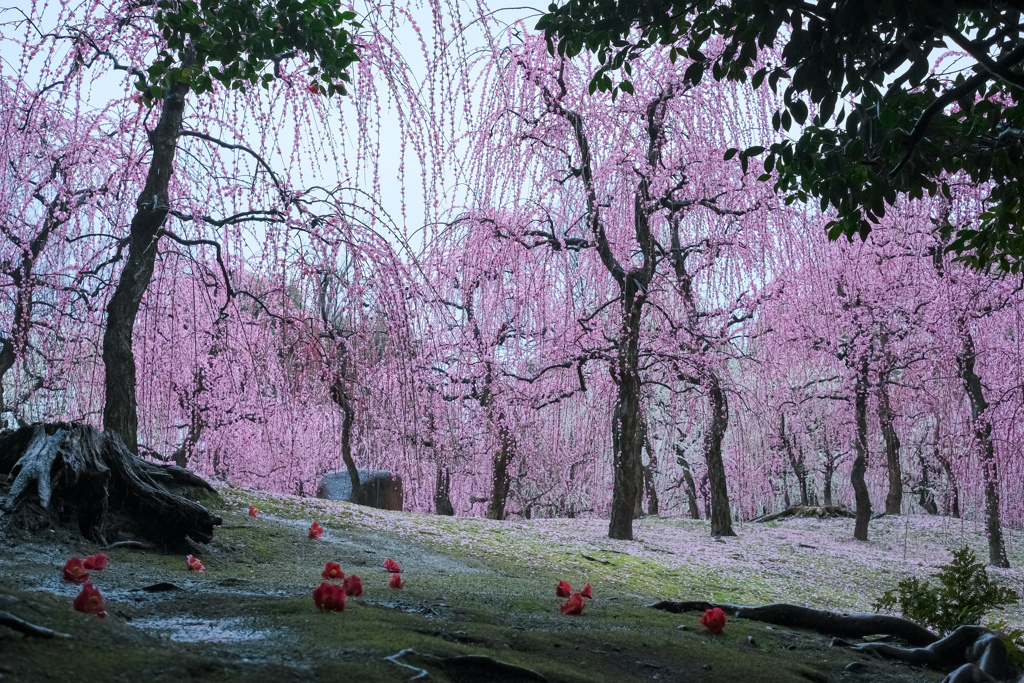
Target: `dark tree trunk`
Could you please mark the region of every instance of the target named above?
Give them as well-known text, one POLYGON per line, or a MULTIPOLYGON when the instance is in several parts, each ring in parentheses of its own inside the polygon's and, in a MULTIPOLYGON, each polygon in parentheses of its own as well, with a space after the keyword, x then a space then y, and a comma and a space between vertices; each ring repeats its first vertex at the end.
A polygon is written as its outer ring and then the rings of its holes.
POLYGON ((706 380, 706 385, 711 411, 711 421, 705 434, 704 445, 704 455, 710 484, 711 502, 711 534, 715 536, 735 536, 732 525, 726 477, 721 448, 728 422, 729 414, 727 399, 717 375, 709 370, 706 380))
POLYGON ((58 423, 35 425, 0 435, 0 479, 14 478, 7 497, 0 505, 17 519, 19 514, 36 506, 52 524, 76 523, 80 533, 90 540, 106 544, 120 537, 130 540, 146 539, 163 548, 176 551, 189 547, 188 540, 208 543, 221 519, 190 498, 209 496, 216 500, 218 495, 205 481, 188 471, 177 467, 150 463, 129 452, 116 434, 103 433, 90 426, 58 423))
POLYGON ((449 469, 438 462, 436 470, 434 501, 435 513, 439 515, 448 516, 452 516, 455 514, 453 505, 450 498, 450 488, 451 482, 449 469))
MULTIPOLYGON (((153 153, 145 187, 136 203, 136 211, 130 226, 128 255, 122 274, 107 306, 107 322, 103 342, 103 357, 105 373, 104 429, 117 434, 131 452, 138 453, 138 421, 136 392, 136 369, 132 343, 134 327, 141 302, 151 280, 155 264, 159 234, 170 209, 168 187, 174 168, 174 160, 185 108, 185 97, 189 89, 188 83, 176 83, 165 95, 160 118, 150 137, 153 153)), ((182 61, 183 68, 189 66, 192 60, 187 55, 182 61)))
POLYGON ((486 514, 487 518, 497 520, 505 519, 507 502, 511 480, 509 469, 517 451, 515 438, 505 420, 505 415, 501 413, 498 417, 499 426, 498 431, 499 446, 493 457, 492 492, 489 498, 488 507, 486 514))
POLYGON ((855 458, 851 472, 851 483, 855 493, 856 515, 854 538, 863 541, 868 541, 868 526, 871 514, 871 503, 865 480, 865 475, 868 464, 867 423, 868 375, 868 363, 865 359, 860 362, 855 387, 855 414, 856 436, 854 445, 855 451, 855 458))
POLYGON ((886 501, 885 511, 887 515, 897 515, 901 513, 903 492, 902 473, 900 458, 900 442, 894 426, 895 415, 891 407, 888 389, 888 373, 880 378, 877 391, 878 405, 877 411, 882 434, 885 444, 889 486, 886 501))
POLYGON ((956 518, 960 518, 961 514, 959 500, 958 484, 950 462, 946 458, 941 458, 940 462, 947 477, 948 483, 948 489, 946 503, 945 507, 947 515, 956 518))
POLYGON ((992 424, 987 412, 989 408, 980 378, 975 371, 976 349, 972 335, 968 329, 965 322, 961 321, 962 339, 962 347, 957 356, 957 364, 960 377, 963 382, 971 407, 972 426, 977 444, 985 478, 986 520, 986 528, 989 544, 989 564, 999 567, 1009 567, 1004 544, 1000 521, 998 479, 998 470, 992 437, 992 424))
POLYGON ((643 299, 637 297, 636 285, 632 278, 626 282, 622 313, 623 326, 619 341, 618 355, 613 373, 618 389, 612 424, 614 471, 614 483, 609 538, 632 541, 633 535, 632 525, 637 499, 642 494, 637 475, 641 467, 640 454, 643 443, 643 436, 640 424, 640 401, 639 352, 640 316, 643 299))
MULTIPOLYGON (((788 436, 785 425, 785 413, 780 414, 780 424, 779 433, 781 442, 798 481, 802 506, 806 506, 810 505, 807 480, 808 478, 808 472, 804 459, 802 449, 798 457, 788 436)), ((789 507, 788 499, 785 507, 789 507)))
POLYGON ((675 449, 677 463, 682 467, 683 473, 683 482, 687 499, 690 517, 693 519, 700 519, 696 486, 692 474, 691 467, 685 455, 682 445, 676 444, 675 449))
POLYGON ((929 474, 930 467, 921 450, 919 448, 918 457, 921 469, 921 479, 919 483, 918 498, 919 505, 930 515, 938 515, 938 509, 931 486, 931 478, 929 474))
POLYGON ((645 438, 644 444, 648 454, 648 465, 643 467, 644 485, 648 501, 648 515, 658 515, 660 507, 654 476, 658 469, 657 458, 652 446, 649 438, 645 438))
POLYGON ((642 506, 645 489, 645 468, 643 464, 643 449, 647 443, 647 428, 645 419, 639 419, 637 435, 635 445, 638 450, 636 457, 636 466, 635 470, 637 493, 635 501, 633 515, 635 520, 643 517, 643 508, 642 506))
POLYGON ((340 340, 339 345, 342 350, 343 358, 341 370, 332 383, 330 393, 333 401, 342 410, 341 455, 351 481, 351 489, 350 502, 360 503, 361 482, 359 472, 353 457, 351 449, 355 412, 344 376, 347 366, 347 347, 344 340, 340 340))
POLYGON ((823 475, 823 505, 829 507, 833 507, 833 478, 835 473, 838 456, 833 456, 826 436, 822 442, 822 446, 824 458, 823 475))

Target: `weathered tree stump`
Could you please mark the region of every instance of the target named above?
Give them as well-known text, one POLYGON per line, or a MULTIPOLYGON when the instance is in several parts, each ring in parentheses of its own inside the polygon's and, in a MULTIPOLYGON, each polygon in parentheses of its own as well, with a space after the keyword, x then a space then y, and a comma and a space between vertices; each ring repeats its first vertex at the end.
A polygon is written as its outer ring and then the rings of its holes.
POLYGON ((119 437, 82 424, 51 423, 34 425, 0 434, 0 486, 5 479, 11 489, 0 499, 0 519, 6 527, 21 521, 23 526, 32 526, 31 520, 53 526, 75 524, 84 537, 104 545, 119 539, 144 540, 169 551, 188 547, 188 540, 205 543, 212 539, 214 526, 221 525, 221 520, 193 498, 219 499, 217 492, 200 477, 180 467, 156 464, 143 460, 129 451, 119 437))
POLYGON ((1010 660, 1003 638, 999 633, 980 626, 963 626, 942 638, 914 622, 897 617, 870 613, 838 613, 781 603, 759 606, 744 606, 697 601, 689 602, 661 601, 649 607, 676 613, 702 611, 717 607, 730 616, 795 628, 804 628, 835 637, 831 645, 849 647, 855 651, 948 672, 945 683, 998 683, 1023 681, 1022 673, 1010 660), (862 638, 871 635, 893 636, 914 647, 905 648, 879 642, 852 644, 839 639, 846 637, 862 638))

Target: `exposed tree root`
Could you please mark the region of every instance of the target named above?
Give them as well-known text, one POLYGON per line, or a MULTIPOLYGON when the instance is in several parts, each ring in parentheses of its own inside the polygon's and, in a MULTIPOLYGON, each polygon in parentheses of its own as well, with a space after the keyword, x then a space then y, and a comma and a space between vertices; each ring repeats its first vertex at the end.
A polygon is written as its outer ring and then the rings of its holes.
POLYGON ((804 518, 813 517, 820 519, 829 518, 854 518, 855 514, 840 506, 806 506, 796 505, 776 513, 766 515, 750 520, 753 522, 766 522, 789 517, 800 517, 804 518))
POLYGON ((836 636, 831 645, 848 647, 856 651, 951 673, 944 683, 1002 683, 1006 681, 1024 682, 1024 678, 1009 658, 1004 640, 997 632, 980 626, 961 626, 943 639, 910 620, 891 616, 865 613, 836 613, 781 603, 762 606, 743 606, 702 602, 679 602, 663 601, 649 606, 654 608, 676 613, 700 611, 718 607, 731 616, 791 627, 810 629, 826 635, 836 636), (844 637, 864 637, 870 635, 889 635, 906 642, 915 647, 905 648, 879 642, 851 644, 839 638, 844 637))
POLYGON ((206 543, 212 539, 213 527, 221 523, 220 518, 189 497, 205 496, 216 498, 217 494, 205 481, 183 468, 149 463, 132 454, 118 438, 86 425, 56 423, 39 424, 0 434, 0 477, 13 478, 9 493, 0 503, 0 509, 16 518, 18 511, 34 508, 53 523, 76 521, 81 535, 107 546, 107 536, 141 537, 161 547, 175 549, 187 546, 189 540, 206 543))
POLYGON ((39 626, 23 620, 6 611, 0 611, 0 625, 5 626, 22 633, 28 636, 47 639, 52 638, 70 638, 70 635, 39 626))

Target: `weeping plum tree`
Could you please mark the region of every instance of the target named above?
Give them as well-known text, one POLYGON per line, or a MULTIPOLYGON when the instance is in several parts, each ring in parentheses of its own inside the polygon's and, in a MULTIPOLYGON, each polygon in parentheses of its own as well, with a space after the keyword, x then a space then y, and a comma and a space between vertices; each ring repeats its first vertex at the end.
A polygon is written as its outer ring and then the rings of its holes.
POLYGON ((95 36, 88 26, 80 35, 87 36, 77 56, 91 59, 102 54, 119 65, 118 56, 130 65, 144 106, 159 106, 159 116, 148 136, 152 154, 145 182, 137 200, 129 232, 127 257, 120 277, 107 306, 107 323, 103 341, 103 358, 106 371, 104 413, 104 428, 119 435, 131 451, 138 451, 135 361, 132 351, 132 338, 139 307, 151 280, 160 236, 171 207, 169 191, 179 139, 184 133, 202 138, 206 134, 183 130, 188 94, 201 95, 215 90, 214 81, 227 90, 269 85, 280 72, 280 61, 301 55, 310 61, 310 75, 320 75, 307 86, 311 92, 344 93, 348 67, 357 59, 349 33, 355 13, 342 11, 330 2, 315 3, 281 2, 271 5, 244 3, 200 4, 189 1, 133 4, 129 15, 119 19, 118 25, 146 27, 163 38, 154 45, 145 41, 119 44, 129 48, 123 56, 111 54, 106 42, 115 36, 95 36), (140 67, 151 49, 158 52, 158 59, 143 72, 140 67))
POLYGON ((713 535, 733 534, 721 444, 728 424, 726 367, 758 298, 752 254, 766 248, 770 194, 744 178, 737 166, 720 160, 731 139, 753 139, 765 131, 744 125, 744 113, 764 106, 764 100, 741 100, 734 90, 694 88, 684 77, 686 64, 672 64, 666 55, 655 55, 648 67, 662 75, 620 99, 588 96, 589 75, 580 65, 549 57, 541 40, 530 39, 510 53, 496 55, 495 83, 484 106, 489 135, 476 143, 473 171, 481 181, 474 220, 493 222, 498 239, 514 240, 528 249, 557 251, 571 266, 580 307, 578 349, 606 361, 615 394, 611 425, 614 478, 609 536, 630 539, 640 482, 644 388, 648 381, 695 387, 706 396, 709 404, 703 451, 711 481, 713 535), (506 160, 513 153, 520 159, 514 176, 508 174, 506 160), (707 119, 708 107, 724 113, 720 118, 707 119), (493 146, 495 137, 512 148, 493 146))

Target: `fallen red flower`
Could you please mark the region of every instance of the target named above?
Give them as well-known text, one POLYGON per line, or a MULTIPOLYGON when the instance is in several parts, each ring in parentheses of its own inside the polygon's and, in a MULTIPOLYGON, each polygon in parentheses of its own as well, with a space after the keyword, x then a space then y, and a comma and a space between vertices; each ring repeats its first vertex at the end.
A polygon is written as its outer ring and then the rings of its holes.
POLYGON ((344 611, 346 595, 344 589, 340 586, 336 584, 326 583, 321 583, 318 587, 313 590, 313 597, 315 605, 321 611, 344 611))
POLYGON ((89 575, 85 568, 82 560, 77 557, 71 557, 66 563, 63 569, 63 579, 66 581, 79 584, 85 584, 89 579, 89 575))
POLYGON ((393 574, 402 572, 402 570, 397 562, 390 558, 387 558, 384 563, 384 568, 389 572, 393 574))
POLYGON ((567 598, 571 595, 572 591, 571 585, 565 581, 560 581, 556 588, 556 595, 559 597, 567 598))
POLYGON ((592 589, 591 584, 587 583, 581 592, 581 596, 585 598, 592 599, 592 589))
POLYGON ((107 614, 103 597, 98 590, 91 583, 87 582, 82 587, 82 591, 75 599, 73 604, 74 610, 93 615, 103 619, 107 614))
POLYGON ((566 615, 580 615, 584 608, 585 604, 580 593, 573 593, 565 603, 560 606, 561 612, 566 615))
POLYGON ((315 540, 320 538, 324 530, 317 522, 314 522, 309 529, 309 538, 315 540))
POLYGON ((389 584, 389 588, 400 589, 404 587, 405 583, 401 578, 400 574, 396 573, 392 573, 390 576, 389 584))
POLYGON ((360 577, 356 575, 351 575, 344 578, 343 589, 348 596, 357 597, 363 595, 364 592, 360 577))
POLYGON ((722 609, 717 607, 707 610, 700 620, 701 624, 708 628, 711 633, 716 635, 721 634, 726 623, 726 615, 722 609))
POLYGON ((83 567, 88 570, 93 570, 102 571, 108 566, 109 562, 108 556, 102 552, 95 555, 91 555, 86 558, 83 563, 83 567))
POLYGON ((258 516, 260 510, 253 505, 251 504, 250 503, 248 512, 249 516, 254 517, 258 516))
POLYGON ((342 572, 338 563, 332 562, 327 562, 325 570, 321 573, 323 578, 331 580, 343 580, 346 578, 344 572, 342 572))
POLYGON ((205 568, 202 562, 197 558, 190 554, 187 557, 187 565, 189 570, 199 572, 205 572, 205 568))

